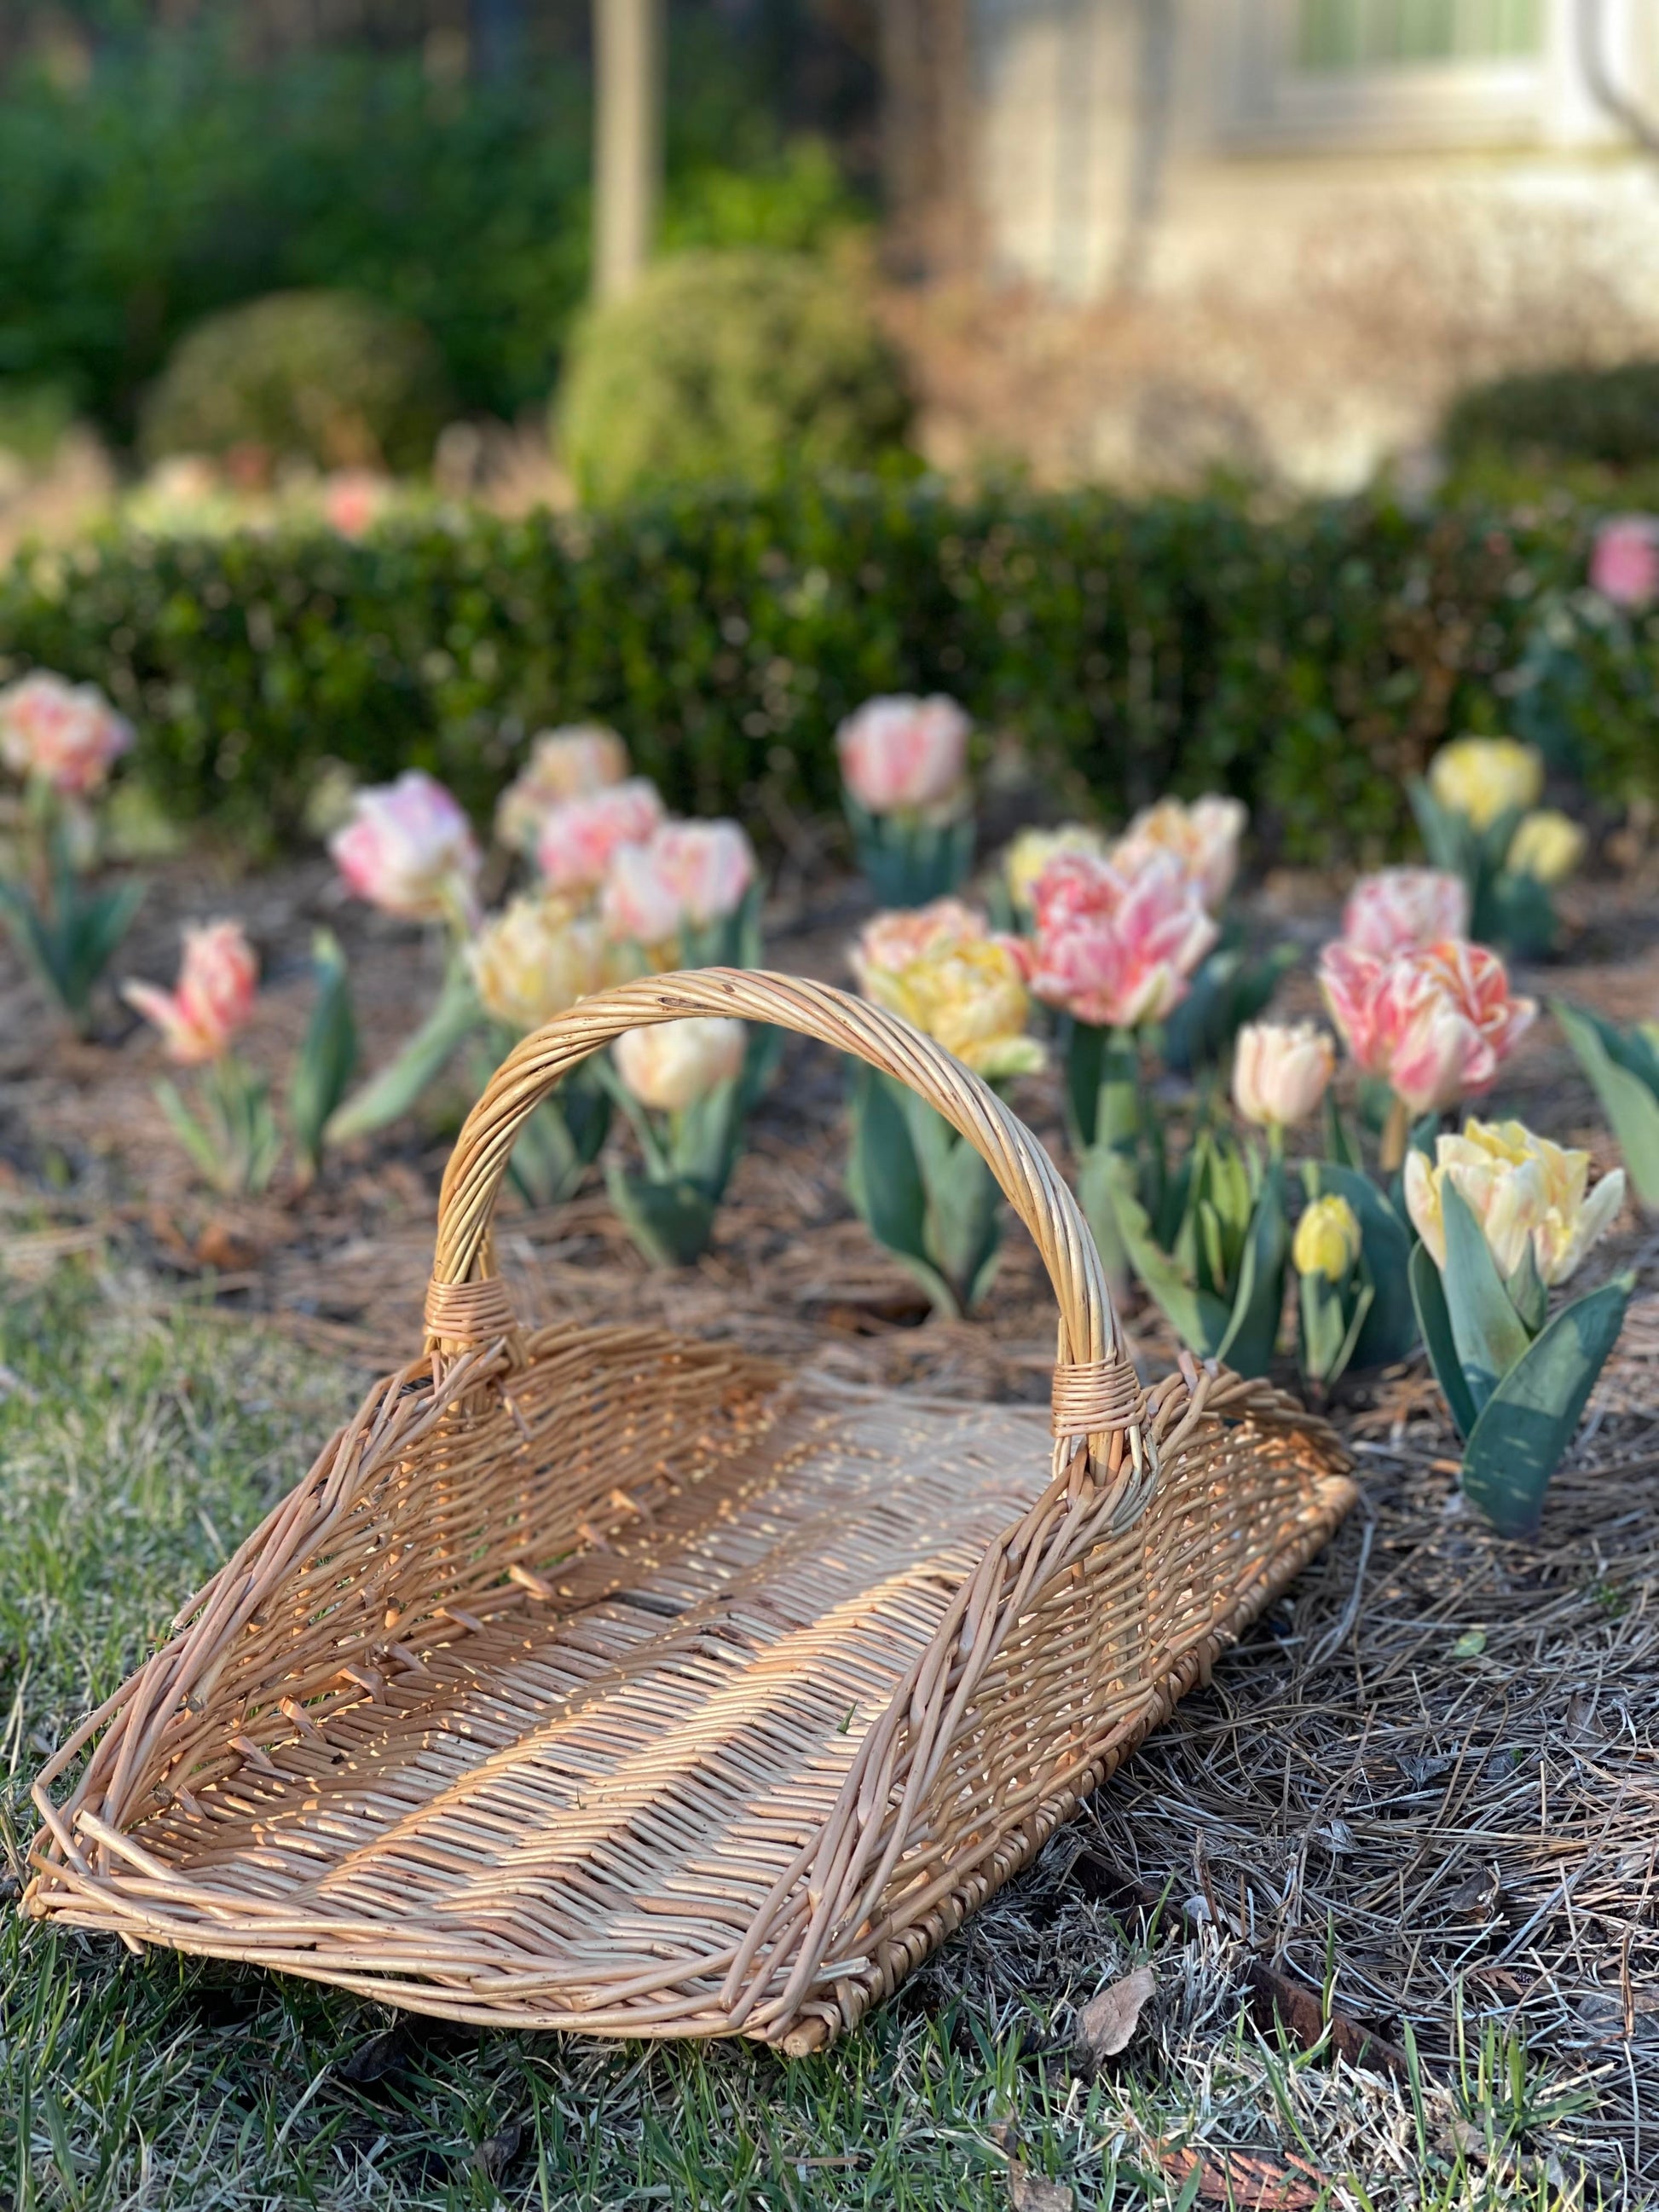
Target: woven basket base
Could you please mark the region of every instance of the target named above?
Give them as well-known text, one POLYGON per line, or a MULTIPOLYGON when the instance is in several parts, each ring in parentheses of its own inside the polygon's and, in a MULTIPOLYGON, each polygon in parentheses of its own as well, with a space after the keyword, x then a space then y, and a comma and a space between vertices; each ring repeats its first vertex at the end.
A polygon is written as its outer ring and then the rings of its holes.
MULTIPOLYGON (((55 1900, 58 1917, 210 1955, 258 1961, 453 2020, 637 2035, 731 2033, 720 1990, 736 1945, 798 1853, 830 1814, 856 1753, 989 1544, 1042 1494, 1050 1470, 1047 1422, 1021 1408, 945 1409, 900 1397, 796 1407, 772 1427, 763 1451, 624 1561, 604 1547, 577 1556, 546 1601, 478 1619, 319 1735, 211 1788, 195 1816, 166 1813, 137 1832, 168 1876, 55 1900)), ((851 2025, 1031 1853, 1324 1541, 1353 1495, 1346 1478, 1287 1452, 1237 1516, 1224 1504, 1229 1469, 1200 1457, 1188 1485, 1172 1467, 1124 1556, 1168 1564, 1124 1581, 1133 1602, 1086 1623, 1097 1691, 1044 1722, 1038 1747, 995 1773, 970 1748, 950 1852, 897 1877, 860 1954, 827 1961, 805 2004, 760 2031, 799 2052, 851 2025)), ((994 1732, 1000 1699, 1016 1730, 1024 1700, 1006 1668, 981 1694, 994 1732)))

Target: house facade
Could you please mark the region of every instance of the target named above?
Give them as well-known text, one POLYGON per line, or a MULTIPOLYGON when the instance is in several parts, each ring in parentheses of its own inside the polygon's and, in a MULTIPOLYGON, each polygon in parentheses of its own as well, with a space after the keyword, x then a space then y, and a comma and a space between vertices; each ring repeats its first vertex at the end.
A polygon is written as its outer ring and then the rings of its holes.
POLYGON ((1659 129, 1659 6, 1655 0, 969 0, 975 256, 991 283, 1074 314, 1098 347, 1100 406, 1075 458, 1091 472, 1159 477, 1229 461, 1334 488, 1363 480, 1387 455, 1419 451, 1457 386, 1508 368, 1620 358, 1659 348, 1659 153, 1612 110, 1625 101, 1659 129))

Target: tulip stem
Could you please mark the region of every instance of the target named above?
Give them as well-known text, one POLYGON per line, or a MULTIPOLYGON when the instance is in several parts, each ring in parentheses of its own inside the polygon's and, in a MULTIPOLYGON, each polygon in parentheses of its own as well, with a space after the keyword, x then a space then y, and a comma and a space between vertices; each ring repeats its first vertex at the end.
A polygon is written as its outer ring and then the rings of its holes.
POLYGON ((1383 1173, 1391 1175, 1401 1168, 1404 1161, 1409 1131, 1408 1109, 1405 1101, 1396 1095, 1392 1099, 1382 1137, 1379 1164, 1383 1173))

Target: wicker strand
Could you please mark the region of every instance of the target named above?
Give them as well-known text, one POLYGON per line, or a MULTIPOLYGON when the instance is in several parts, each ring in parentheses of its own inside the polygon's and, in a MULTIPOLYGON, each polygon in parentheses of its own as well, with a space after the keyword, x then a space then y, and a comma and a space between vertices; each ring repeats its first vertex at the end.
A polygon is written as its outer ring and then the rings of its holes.
POLYGON ((442 1281, 434 1276, 428 1281, 423 1315, 429 1335, 454 1346, 477 1346, 495 1343, 515 1330, 517 1323, 507 1288, 501 1278, 492 1276, 462 1283, 442 1281))
POLYGON ((1144 1395, 1132 1363, 1119 1356, 1099 1360, 1056 1364, 1051 1385, 1052 1432, 1057 1438, 1071 1438, 1113 1431, 1140 1420, 1144 1395))

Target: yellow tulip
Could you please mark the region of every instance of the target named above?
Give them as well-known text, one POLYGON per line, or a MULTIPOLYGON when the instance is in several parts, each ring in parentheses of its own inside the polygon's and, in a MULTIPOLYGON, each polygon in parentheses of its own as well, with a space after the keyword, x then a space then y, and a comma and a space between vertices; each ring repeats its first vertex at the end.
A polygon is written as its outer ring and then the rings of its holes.
POLYGON ((1539 810, 1527 815, 1518 825, 1506 856, 1506 867, 1514 873, 1528 876, 1546 885, 1559 883, 1573 873, 1582 861, 1588 842, 1587 832, 1567 815, 1557 810, 1539 810))
POLYGON ((1360 1225, 1350 1204, 1339 1194, 1328 1194, 1312 1202, 1302 1213, 1292 1243, 1292 1261, 1299 1274, 1322 1276, 1335 1285, 1345 1282, 1359 1257, 1362 1239, 1360 1225))
POLYGON ((1431 765, 1428 781, 1432 795, 1446 810, 1464 816, 1476 830, 1483 830, 1505 812, 1534 807, 1543 787, 1543 759, 1534 747, 1508 738, 1464 737, 1441 747, 1431 765))
POLYGON ((862 978, 868 996, 914 1023, 976 1073, 991 1079, 1030 1073, 1042 1066, 1044 1055, 1041 1042, 1024 1033, 1030 1010, 1029 996, 1016 955, 1006 943, 992 938, 967 938, 934 943, 898 969, 866 968, 862 978))
POLYGON ((575 914, 568 902, 556 896, 516 898, 483 927, 467 953, 477 993, 488 1012, 508 1025, 528 1032, 605 985, 607 949, 604 932, 595 920, 575 914))
POLYGON ((1522 1262, 1529 1246, 1541 1280, 1548 1287, 1565 1282, 1611 1224, 1622 1205, 1626 1181, 1622 1169, 1613 1170, 1589 1188, 1589 1152, 1559 1146, 1515 1121, 1485 1124, 1472 1117, 1460 1135, 1438 1137, 1435 1164, 1414 1149, 1406 1161, 1405 1193, 1411 1219, 1439 1267, 1447 1263, 1443 1193, 1449 1175, 1477 1221, 1500 1274, 1507 1279, 1522 1262))

